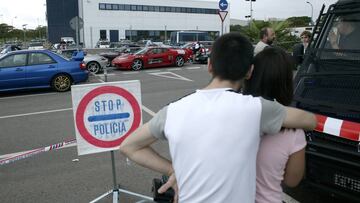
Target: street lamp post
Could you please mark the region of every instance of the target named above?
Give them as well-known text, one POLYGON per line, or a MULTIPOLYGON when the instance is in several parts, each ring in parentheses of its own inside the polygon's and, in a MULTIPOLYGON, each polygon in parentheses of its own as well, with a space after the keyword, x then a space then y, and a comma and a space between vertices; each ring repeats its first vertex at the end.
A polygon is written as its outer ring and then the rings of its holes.
MULTIPOLYGON (((250 23, 252 21, 253 11, 252 6, 252 2, 256 2, 256 0, 244 0, 246 1, 250 1, 250 23)), ((247 16, 246 15, 246 17, 247 17, 247 16)))
POLYGON ((27 24, 24 24, 22 25, 23 29, 23 35, 24 37, 23 42, 25 46, 26 38, 26 28, 27 24))
POLYGON ((311 25, 313 25, 313 4, 312 6, 311 2, 307 1, 305 2, 308 3, 311 7, 311 25))

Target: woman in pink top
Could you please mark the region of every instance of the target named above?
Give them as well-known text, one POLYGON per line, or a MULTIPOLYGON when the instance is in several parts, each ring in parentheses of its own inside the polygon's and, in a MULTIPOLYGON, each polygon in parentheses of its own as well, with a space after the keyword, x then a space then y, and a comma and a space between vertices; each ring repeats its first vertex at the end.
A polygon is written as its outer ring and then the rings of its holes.
MULTIPOLYGON (((278 134, 262 136, 257 158, 256 199, 257 203, 282 203, 282 183, 290 187, 295 187, 301 180, 304 174, 305 158, 305 149, 306 143, 304 131, 299 129, 282 129, 278 134)), ((275 100, 284 105, 290 105, 293 94, 293 70, 294 64, 291 56, 286 53, 282 50, 275 48, 268 48, 257 54, 254 60, 254 69, 253 74, 250 80, 246 81, 244 90, 244 94, 250 94, 254 96, 261 96, 266 99, 275 100)))

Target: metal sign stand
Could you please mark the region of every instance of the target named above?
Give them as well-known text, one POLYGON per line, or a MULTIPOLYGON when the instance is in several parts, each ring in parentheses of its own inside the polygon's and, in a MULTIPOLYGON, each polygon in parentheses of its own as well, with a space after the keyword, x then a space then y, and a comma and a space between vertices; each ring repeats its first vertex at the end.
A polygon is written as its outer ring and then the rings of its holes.
POLYGON ((228 8, 228 4, 227 0, 220 0, 219 3, 219 11, 218 13, 220 17, 221 21, 221 35, 225 34, 224 33, 224 21, 228 13, 228 11, 226 11, 228 8))
MULTIPOLYGON (((113 189, 107 192, 102 195, 91 201, 89 202, 91 203, 95 203, 112 193, 113 197, 113 203, 117 203, 119 202, 119 198, 120 192, 131 195, 137 197, 144 199, 138 203, 143 202, 145 201, 143 200, 149 200, 149 202, 153 202, 153 198, 143 195, 136 193, 131 192, 126 190, 120 189, 117 183, 116 174, 115 157, 113 149, 111 152, 110 150, 112 166, 113 182, 113 189)), ((105 67, 104 70, 104 81, 105 83, 108 82, 107 71, 107 67, 105 67)))

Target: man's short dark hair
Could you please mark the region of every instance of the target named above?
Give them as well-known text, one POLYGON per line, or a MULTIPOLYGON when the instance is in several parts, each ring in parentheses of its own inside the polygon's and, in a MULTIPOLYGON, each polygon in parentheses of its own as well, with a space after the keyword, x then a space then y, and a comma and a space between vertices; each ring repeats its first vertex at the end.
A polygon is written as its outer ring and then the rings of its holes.
POLYGON ((262 39, 267 36, 268 36, 268 27, 265 27, 261 29, 259 35, 260 39, 262 39))
POLYGON ((276 99, 280 103, 284 105, 290 105, 293 97, 293 69, 295 65, 293 60, 290 55, 283 50, 276 48, 270 47, 260 52, 254 59, 254 70, 252 76, 250 80, 246 80, 243 93, 246 94, 250 94, 254 96, 260 96, 271 100, 276 99))
POLYGON ((223 35, 216 40, 213 45, 210 60, 213 70, 213 76, 218 77, 224 80, 238 81, 244 78, 249 70, 252 62, 253 54, 253 46, 247 38, 242 35, 238 33, 230 33, 223 35))

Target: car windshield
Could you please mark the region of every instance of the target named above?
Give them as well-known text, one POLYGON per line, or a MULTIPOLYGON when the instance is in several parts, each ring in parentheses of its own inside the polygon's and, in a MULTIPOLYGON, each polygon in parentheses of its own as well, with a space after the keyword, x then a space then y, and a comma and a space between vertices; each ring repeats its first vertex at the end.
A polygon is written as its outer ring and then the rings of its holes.
POLYGON ((135 55, 138 55, 146 53, 148 50, 148 48, 145 48, 135 53, 135 55))

